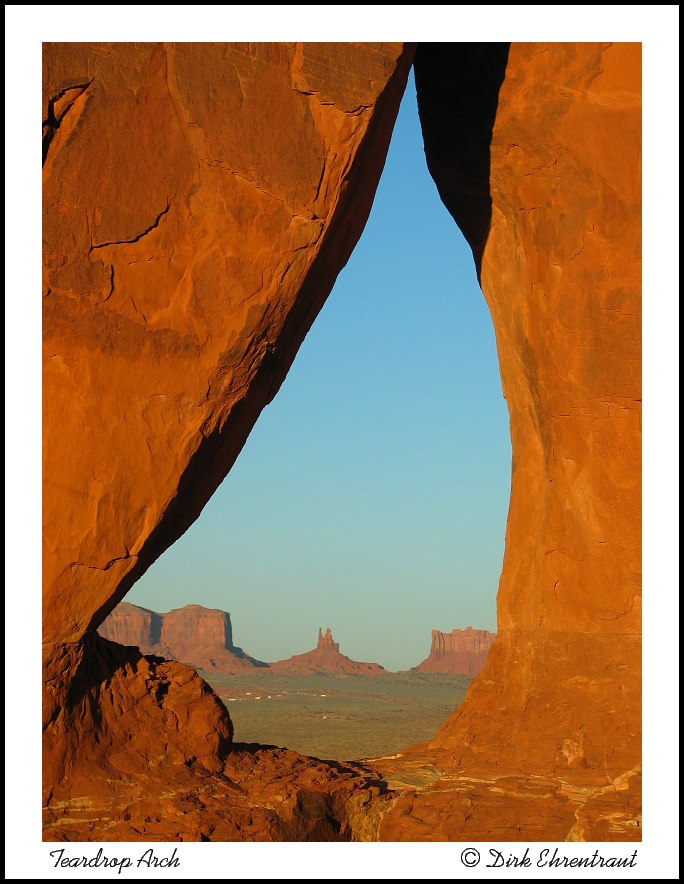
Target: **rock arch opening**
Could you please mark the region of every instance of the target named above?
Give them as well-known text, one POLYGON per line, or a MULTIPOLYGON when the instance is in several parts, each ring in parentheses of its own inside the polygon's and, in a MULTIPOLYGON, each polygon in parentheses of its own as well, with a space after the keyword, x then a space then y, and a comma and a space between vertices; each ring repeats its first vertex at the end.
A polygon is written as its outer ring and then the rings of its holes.
POLYGON ((409 669, 427 655, 432 627, 495 627, 494 595, 500 574, 510 479, 508 416, 501 390, 491 320, 478 287, 471 252, 441 203, 426 167, 412 75, 404 96, 370 218, 355 249, 300 350, 277 397, 261 415, 240 457, 197 521, 125 598, 158 611, 192 602, 214 608, 231 605, 236 634, 254 656, 272 661, 303 650, 314 640, 319 623, 330 623, 352 657, 390 652, 380 663, 388 669, 409 669), (376 643, 384 616, 402 648, 376 643))
MULTIPOLYGON (((310 765, 261 750, 226 754, 230 725, 202 681, 180 665, 148 660, 97 638, 93 631, 150 564, 192 522, 228 470, 262 407, 272 399, 366 220, 415 47, 394 44, 113 44, 46 45, 44 104, 80 82, 90 85, 53 135, 45 165, 45 483, 45 808, 49 837, 77 837, 115 769, 120 786, 105 799, 114 823, 104 838, 134 831, 177 837, 270 837, 432 840, 486 837, 638 838, 639 728, 639 106, 637 44, 512 44, 491 132, 489 183, 491 219, 480 263, 481 282, 494 320, 513 443, 513 484, 499 601, 499 637, 469 698, 423 752, 443 780, 415 796, 387 793, 406 773, 310 765), (220 771, 233 783, 250 782, 250 808, 227 787, 221 808, 189 818, 183 809, 204 777, 220 771), (133 807, 133 792, 159 793, 159 770, 177 787, 168 806, 133 807), (251 138, 241 122, 258 118, 283 128, 285 143, 251 138), (274 811, 268 765, 286 768, 290 797, 274 811), (153 119, 166 121, 162 143, 142 136, 153 119), (525 778, 547 779, 543 801, 525 778), (113 136, 102 147, 103 115, 113 136), (620 132, 620 162, 612 148, 620 132), (130 743, 133 731, 150 739, 130 743)), ((449 207, 453 168, 463 157, 457 130, 425 118, 444 150, 432 163, 449 207)), ((429 94, 438 76, 454 76, 438 51, 417 54, 429 94)))
MULTIPOLYGON (((395 753, 410 744, 431 738, 463 695, 468 681, 481 669, 496 628, 495 595, 500 574, 510 481, 508 415, 501 391, 491 319, 478 286, 471 250, 444 208, 426 166, 414 81, 410 74, 369 220, 351 257, 302 346, 278 396, 262 414, 238 460, 197 521, 145 574, 99 630, 106 637, 197 666, 228 702, 238 741, 272 742, 322 757, 356 758, 395 753), (250 675, 265 675, 263 661, 282 661, 272 672, 287 673, 287 659, 313 647, 319 624, 330 624, 346 658, 377 663, 392 673, 416 668, 438 676, 405 677, 376 708, 376 734, 370 733, 362 694, 356 708, 340 690, 343 684, 319 685, 326 673, 365 671, 340 657, 307 661, 320 678, 311 685, 284 685, 316 696, 324 690, 332 707, 288 728, 284 722, 298 720, 285 702, 266 703, 271 696, 283 699, 274 679, 256 687, 250 675), (187 606, 187 636, 145 637, 155 619, 146 609, 160 612, 187 606), (230 611, 234 638, 226 631, 221 610, 230 611), (433 643, 433 630, 440 630, 440 646, 433 643), (453 705, 445 707, 450 682, 453 705), (402 702, 406 719, 397 727, 402 702), (328 732, 335 748, 325 745, 328 732)), ((306 661, 296 660, 288 669, 304 674, 306 661)), ((177 612, 165 619, 177 630, 182 614, 177 612)))

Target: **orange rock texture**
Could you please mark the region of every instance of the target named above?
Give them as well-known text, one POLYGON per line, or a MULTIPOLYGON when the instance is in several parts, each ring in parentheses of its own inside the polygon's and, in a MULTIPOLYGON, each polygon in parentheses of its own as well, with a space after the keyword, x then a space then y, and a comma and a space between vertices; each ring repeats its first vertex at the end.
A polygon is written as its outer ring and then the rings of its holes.
MULTIPOLYGON (((44 45, 44 376, 44 722, 46 837, 56 838, 75 807, 99 807, 107 794, 120 810, 123 767, 95 774, 89 762, 100 731, 111 733, 106 759, 128 757, 126 773, 152 801, 183 768, 221 769, 231 729, 228 713, 190 669, 109 651, 112 646, 92 634, 140 575, 193 522, 234 461, 263 406, 275 395, 304 337, 360 235, 370 209, 414 51, 404 44, 189 44, 63 43, 44 45), (194 739, 213 732, 213 761, 193 748, 194 739), (144 744, 138 754, 127 749, 135 732, 144 744), (189 683, 195 705, 186 704, 189 683)), ((99 839, 118 812, 97 810, 79 830, 79 837, 99 839)), ((162 836, 143 814, 130 837, 162 836)), ((239 790, 247 817, 254 802, 239 790)), ((169 809, 166 835, 177 834, 169 809)), ((260 754, 266 771, 279 766, 260 754)), ((300 787, 313 791, 302 773, 300 787)))
POLYGON ((138 647, 144 655, 155 655, 184 663, 195 668, 236 674, 248 672, 268 665, 255 659, 233 644, 232 627, 229 613, 218 609, 210 609, 197 605, 190 605, 165 613, 158 613, 122 601, 97 630, 101 636, 122 645, 138 647))
POLYGON ((416 55, 416 75, 428 163, 444 201, 471 243, 495 327, 513 446, 513 482, 495 643, 466 700, 430 744, 376 763, 394 794, 357 768, 321 764, 283 750, 230 748, 231 720, 213 693, 188 667, 143 657, 97 637, 94 631, 156 557, 190 525, 233 463, 262 407, 272 398, 363 228, 382 166, 414 48, 395 44, 69 44, 44 46, 44 481, 45 838, 72 840, 282 839, 439 840, 621 840, 639 838, 640 688, 640 273, 640 46, 622 44, 421 44, 416 55))
POLYGON ((399 44, 72 44, 46 44, 44 56, 44 121, 58 118, 44 164, 44 480, 44 639, 49 644, 78 641, 99 624, 151 562, 193 522, 234 461, 262 407, 275 395, 299 346, 357 240, 369 212, 413 53, 399 44))
POLYGON ((489 650, 495 638, 495 634, 468 626, 464 629, 454 629, 449 633, 433 630, 429 656, 415 668, 420 671, 441 672, 454 674, 475 675, 482 670, 489 650))
POLYGON ((416 79, 428 162, 443 199, 470 238, 495 328, 504 392, 509 407, 513 458, 512 485, 503 570, 499 589, 497 637, 482 673, 463 702, 429 746, 442 757, 447 777, 416 796, 401 797, 383 821, 380 837, 530 840, 557 836, 591 840, 640 838, 639 784, 641 753, 640 363, 640 139, 641 113, 640 44, 510 44, 485 166, 478 160, 483 134, 460 124, 459 113, 474 120, 472 83, 462 76, 468 57, 474 82, 502 58, 494 43, 487 56, 465 46, 459 59, 442 46, 420 46, 416 58, 416 79), (484 202, 476 177, 488 173, 491 202, 488 236, 471 204, 484 202), (473 800, 473 783, 458 785, 458 770, 483 779, 483 800, 473 800), (551 780, 553 788, 520 783, 520 771, 551 780))
POLYGON ((368 676, 385 674, 386 670, 376 663, 357 662, 340 653, 339 644, 333 640, 331 630, 327 628, 324 635, 320 628, 316 647, 314 650, 269 664, 269 669, 278 674, 305 674, 319 672, 344 673, 354 675, 364 675, 368 676))
POLYGON ((390 800, 386 787, 361 766, 324 763, 289 750, 232 743, 232 727, 221 701, 195 671, 178 663, 141 655, 136 649, 124 648, 95 635, 71 649, 79 657, 61 660, 70 677, 70 696, 48 727, 50 739, 44 761, 44 782, 49 788, 43 809, 45 841, 335 841, 366 840, 367 814, 375 815, 390 800), (54 752, 55 742, 62 751, 54 752))

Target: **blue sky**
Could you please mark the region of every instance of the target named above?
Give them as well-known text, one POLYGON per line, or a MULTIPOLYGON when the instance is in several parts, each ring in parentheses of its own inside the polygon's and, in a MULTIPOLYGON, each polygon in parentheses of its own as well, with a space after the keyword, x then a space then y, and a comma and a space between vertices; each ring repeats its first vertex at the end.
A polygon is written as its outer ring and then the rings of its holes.
POLYGON ((163 611, 191 602, 231 612, 235 643, 262 660, 276 660, 313 648, 319 626, 330 626, 343 654, 400 670, 417 664, 428 654, 431 630, 468 626, 495 629, 495 598, 501 566, 510 481, 508 415, 502 394, 491 319, 477 283, 471 251, 441 202, 426 167, 411 74, 369 222, 274 402, 264 410, 234 467, 194 525, 131 590, 126 601, 163 611))

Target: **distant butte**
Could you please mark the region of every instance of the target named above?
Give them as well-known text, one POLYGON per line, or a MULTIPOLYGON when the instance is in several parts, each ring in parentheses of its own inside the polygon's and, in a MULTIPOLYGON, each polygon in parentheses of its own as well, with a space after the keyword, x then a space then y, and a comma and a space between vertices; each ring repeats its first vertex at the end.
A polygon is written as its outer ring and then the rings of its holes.
POLYGON ((264 668, 268 665, 255 659, 233 644, 230 614, 218 609, 210 609, 197 605, 189 605, 164 613, 158 613, 138 606, 123 602, 108 616, 98 630, 103 637, 123 645, 138 647, 143 654, 158 656, 184 663, 198 669, 235 674, 242 674, 258 668, 264 668))
POLYGON ((339 652, 339 643, 334 642, 330 628, 326 628, 324 635, 319 627, 317 645, 315 649, 306 653, 293 656, 288 659, 270 664, 270 669, 276 674, 306 674, 314 672, 327 672, 360 675, 377 675, 386 673, 385 669, 376 663, 357 662, 339 652))
POLYGON ((386 674, 386 670, 377 663, 357 662, 340 653, 339 644, 333 640, 330 628, 326 628, 325 633, 319 628, 317 647, 312 651, 270 664, 255 659, 233 644, 232 626, 229 613, 218 609, 211 609, 198 605, 188 605, 163 614, 122 601, 105 620, 98 630, 102 637, 126 646, 139 648, 142 653, 180 662, 205 671, 216 671, 231 674, 245 674, 258 669, 260 673, 271 671, 277 674, 307 674, 318 672, 370 675, 386 674))
POLYGON ((436 629, 432 630, 432 641, 429 656, 414 669, 420 671, 467 675, 472 676, 477 675, 483 668, 489 650, 497 635, 486 630, 476 629, 469 626, 464 629, 454 629, 448 634, 436 629))

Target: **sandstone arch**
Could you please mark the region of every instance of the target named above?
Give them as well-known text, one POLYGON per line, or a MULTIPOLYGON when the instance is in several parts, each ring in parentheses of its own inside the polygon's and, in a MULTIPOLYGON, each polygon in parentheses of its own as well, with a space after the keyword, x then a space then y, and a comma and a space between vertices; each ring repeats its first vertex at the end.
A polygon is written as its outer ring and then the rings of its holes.
POLYGON ((262 407, 272 398, 365 224, 415 47, 399 44, 48 44, 45 49, 44 547, 45 775, 47 837, 344 838, 490 838, 638 838, 639 658, 639 47, 635 44, 529 44, 466 46, 420 46, 415 63, 428 161, 446 205, 471 239, 496 331, 514 451, 512 495, 498 608, 500 638, 465 704, 430 743, 381 773, 397 784, 428 757, 444 775, 426 791, 387 795, 366 771, 312 765, 291 752, 227 752, 232 730, 227 714, 201 680, 184 666, 151 661, 95 637, 94 630, 145 569, 194 520, 235 459, 262 407), (132 784, 144 778, 151 797, 162 781, 176 784, 163 826, 151 808, 133 810, 132 784), (277 813, 267 770, 276 767, 292 784, 277 813), (210 811, 200 796, 208 771, 221 786, 222 808, 210 811), (491 139, 488 169, 470 162, 491 139), (247 805, 235 786, 247 777, 252 791, 247 805), (454 129, 455 111, 473 127, 454 129))

